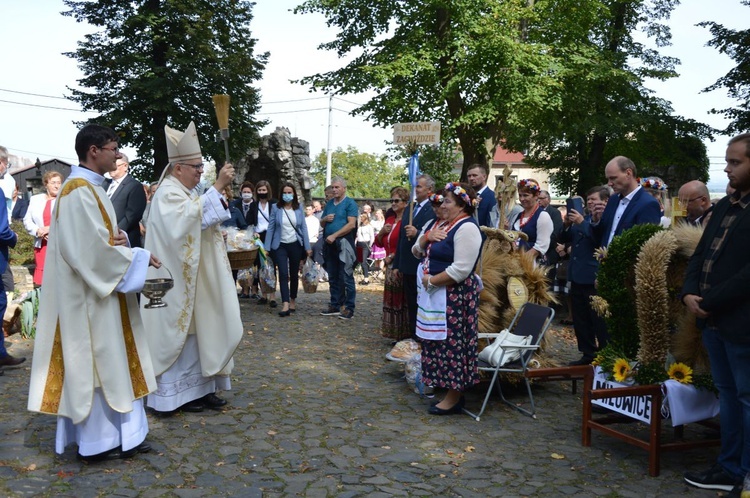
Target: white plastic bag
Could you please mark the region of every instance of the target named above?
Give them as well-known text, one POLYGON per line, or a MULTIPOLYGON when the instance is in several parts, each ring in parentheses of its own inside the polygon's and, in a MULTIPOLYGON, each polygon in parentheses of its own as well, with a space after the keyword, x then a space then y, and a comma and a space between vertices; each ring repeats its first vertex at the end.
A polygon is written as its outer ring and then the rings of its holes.
POLYGON ((494 341, 479 352, 478 358, 493 366, 503 366, 519 359, 523 350, 513 348, 513 346, 525 346, 530 344, 532 336, 522 336, 511 334, 507 329, 503 329, 500 333, 494 340, 494 341))

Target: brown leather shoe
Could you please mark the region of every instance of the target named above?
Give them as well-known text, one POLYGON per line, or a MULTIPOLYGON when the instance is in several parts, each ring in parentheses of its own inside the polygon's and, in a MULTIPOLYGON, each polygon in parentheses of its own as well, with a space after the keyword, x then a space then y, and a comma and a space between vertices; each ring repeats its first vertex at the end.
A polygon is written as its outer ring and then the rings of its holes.
POLYGON ((10 367, 17 366, 26 361, 26 357, 14 357, 9 354, 8 355, 0 359, 0 367, 10 367))

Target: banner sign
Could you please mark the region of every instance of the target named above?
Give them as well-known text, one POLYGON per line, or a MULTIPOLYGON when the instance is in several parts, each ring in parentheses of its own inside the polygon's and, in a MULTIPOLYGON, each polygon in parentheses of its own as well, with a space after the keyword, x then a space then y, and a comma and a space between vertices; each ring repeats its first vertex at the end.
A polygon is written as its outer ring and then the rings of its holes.
POLYGON ((393 126, 393 142, 397 145, 407 145, 414 142, 418 145, 436 145, 440 143, 440 139, 441 125, 439 121, 433 121, 429 122, 398 123, 393 126))
MULTIPOLYGON (((629 417, 646 423, 650 423, 652 400, 651 395, 643 395, 641 396, 635 396, 619 397, 591 400, 592 404, 623 414, 629 417)), ((596 367, 593 389, 611 389, 625 387, 629 387, 628 385, 608 380, 599 367, 596 367)))

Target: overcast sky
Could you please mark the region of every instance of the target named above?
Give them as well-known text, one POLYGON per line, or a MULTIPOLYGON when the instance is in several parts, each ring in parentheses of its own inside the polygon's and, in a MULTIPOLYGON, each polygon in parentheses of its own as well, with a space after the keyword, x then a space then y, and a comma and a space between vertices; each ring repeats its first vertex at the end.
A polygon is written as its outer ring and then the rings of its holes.
MULTIPOLYGON (((0 38, 0 51, 3 55, 4 75, 0 84, 0 143, 8 148, 11 154, 44 160, 56 157, 72 162, 76 161, 73 147, 76 129, 71 122, 88 118, 72 103, 62 99, 66 85, 73 87, 81 76, 74 61, 60 53, 76 49, 76 41, 86 33, 86 26, 58 14, 65 9, 62 0, 6 1, 3 7, 3 32, 0 38)), ((266 134, 278 126, 288 127, 292 134, 310 142, 312 156, 326 148, 329 134, 328 97, 289 82, 303 76, 336 68, 342 64, 334 54, 318 51, 316 46, 336 36, 321 16, 295 15, 289 11, 300 2, 293 0, 258 0, 254 11, 253 36, 257 38, 259 51, 270 51, 270 61, 259 84, 263 103, 260 116, 271 122, 262 132, 266 134)), ((704 46, 710 37, 708 30, 694 26, 700 21, 711 20, 739 29, 746 29, 750 9, 736 0, 684 0, 672 16, 673 46, 661 50, 681 60, 680 77, 663 83, 653 82, 648 85, 660 96, 672 101, 676 113, 722 129, 726 124, 722 117, 708 114, 710 108, 722 108, 731 105, 724 90, 701 94, 701 90, 726 73, 733 63, 715 50, 704 46)), ((365 101, 366 95, 334 98, 330 134, 332 148, 353 146, 364 152, 383 153, 392 131, 374 128, 362 119, 349 117, 347 112, 365 101)), ((728 137, 719 136, 715 143, 708 143, 712 180, 725 184, 723 157, 728 137)))

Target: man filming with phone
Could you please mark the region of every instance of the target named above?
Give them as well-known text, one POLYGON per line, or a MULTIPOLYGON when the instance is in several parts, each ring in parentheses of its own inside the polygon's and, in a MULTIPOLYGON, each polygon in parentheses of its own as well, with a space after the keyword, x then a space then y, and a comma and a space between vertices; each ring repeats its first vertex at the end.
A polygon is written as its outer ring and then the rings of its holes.
POLYGON ((607 344, 608 336, 604 320, 591 308, 590 299, 596 292, 595 286, 598 264, 594 256, 594 251, 598 246, 590 225, 599 221, 609 198, 609 189, 605 186, 597 186, 587 191, 586 210, 592 214, 585 215, 580 197, 569 199, 567 213, 563 221, 564 225, 560 238, 562 244, 570 243, 571 248, 568 274, 573 322, 579 350, 582 354, 581 359, 571 362, 570 365, 587 365, 593 361, 597 352, 607 344))

